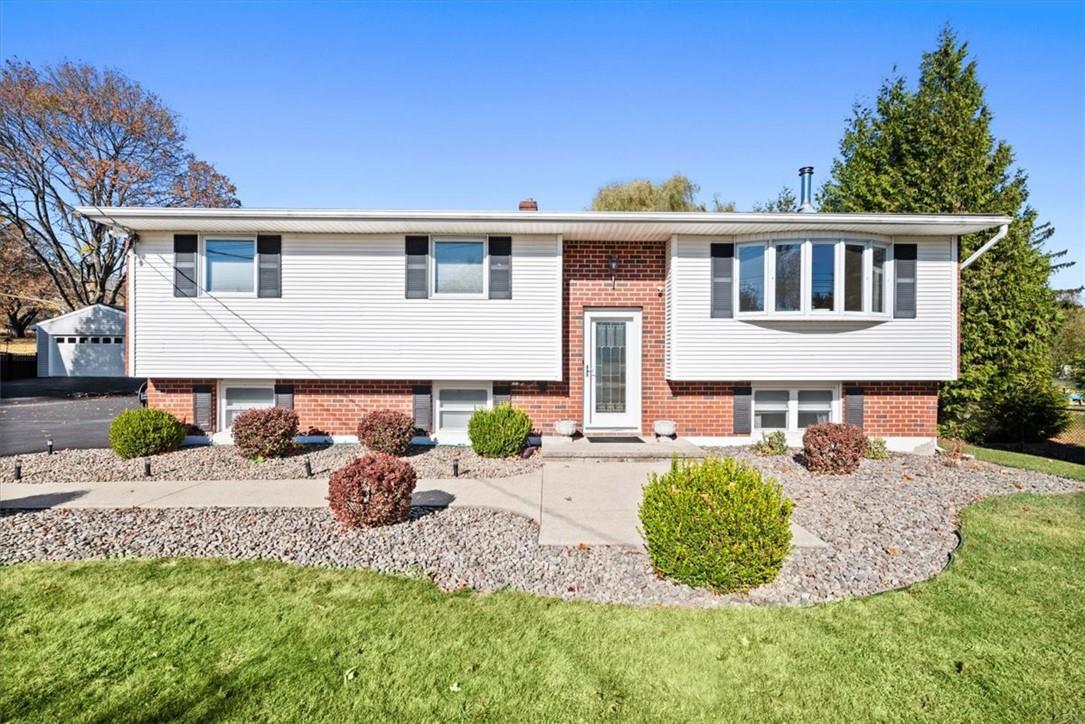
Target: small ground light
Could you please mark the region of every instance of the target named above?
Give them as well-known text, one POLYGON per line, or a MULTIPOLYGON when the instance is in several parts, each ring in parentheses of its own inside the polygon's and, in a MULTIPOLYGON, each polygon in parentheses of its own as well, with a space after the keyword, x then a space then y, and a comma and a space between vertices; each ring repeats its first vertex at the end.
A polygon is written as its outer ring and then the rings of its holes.
POLYGON ((22 469, 21 462, 17 457, 14 462, 14 480, 19 481, 22 476, 22 469))
POLYGON ((144 477, 151 477, 151 463, 149 458, 145 457, 144 460, 143 473, 144 477))
POLYGON ((54 454, 54 441, 51 437, 47 439, 47 448, 49 456, 54 454))
POLYGON ((458 478, 459 476, 459 459, 457 458, 452 460, 452 471, 453 477, 458 478))
POLYGON ((312 470, 311 461, 307 455, 304 460, 304 470, 307 477, 312 477, 313 473, 312 470))

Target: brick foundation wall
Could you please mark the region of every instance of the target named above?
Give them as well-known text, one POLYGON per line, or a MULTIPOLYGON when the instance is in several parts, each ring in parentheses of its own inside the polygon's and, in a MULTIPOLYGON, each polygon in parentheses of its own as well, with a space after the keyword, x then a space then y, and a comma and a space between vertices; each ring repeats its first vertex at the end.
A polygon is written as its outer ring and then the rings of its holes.
POLYGON ((357 425, 364 414, 380 409, 391 409, 412 415, 412 385, 425 383, 421 381, 347 380, 277 380, 294 386, 294 408, 299 417, 299 429, 303 434, 324 435, 353 435, 357 433, 357 425))
POLYGON ((212 388, 212 420, 217 422, 217 392, 216 379, 147 379, 147 407, 167 410, 183 423, 190 426, 194 424, 193 393, 192 386, 198 384, 210 384, 212 388))
POLYGON ((855 386, 862 388, 864 395, 864 431, 868 436, 889 437, 933 437, 937 435, 938 393, 938 383, 933 381, 915 382, 867 382, 845 383, 844 388, 855 386))

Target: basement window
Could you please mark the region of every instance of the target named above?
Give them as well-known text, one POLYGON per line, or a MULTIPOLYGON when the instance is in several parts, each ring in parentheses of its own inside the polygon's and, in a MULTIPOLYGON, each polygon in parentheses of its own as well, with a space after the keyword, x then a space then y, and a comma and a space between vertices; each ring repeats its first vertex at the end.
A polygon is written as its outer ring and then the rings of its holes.
POLYGON ((270 384, 264 385, 247 385, 230 383, 224 385, 222 392, 223 428, 228 429, 239 414, 248 410, 269 408, 274 407, 275 401, 274 386, 270 384))
POLYGON ((800 432, 815 424, 838 421, 839 417, 837 413, 839 394, 837 387, 821 387, 804 385, 800 387, 788 388, 778 387, 755 389, 753 393, 753 429, 755 433, 774 431, 800 432))

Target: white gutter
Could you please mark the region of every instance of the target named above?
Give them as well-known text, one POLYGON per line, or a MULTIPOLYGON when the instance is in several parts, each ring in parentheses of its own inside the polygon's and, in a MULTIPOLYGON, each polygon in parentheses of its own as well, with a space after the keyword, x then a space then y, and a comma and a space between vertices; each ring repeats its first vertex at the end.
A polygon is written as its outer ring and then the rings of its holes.
POLYGON ((996 234, 982 246, 977 250, 960 265, 960 269, 964 270, 974 263, 980 257, 994 246, 1007 235, 1009 224, 1002 224, 996 234))

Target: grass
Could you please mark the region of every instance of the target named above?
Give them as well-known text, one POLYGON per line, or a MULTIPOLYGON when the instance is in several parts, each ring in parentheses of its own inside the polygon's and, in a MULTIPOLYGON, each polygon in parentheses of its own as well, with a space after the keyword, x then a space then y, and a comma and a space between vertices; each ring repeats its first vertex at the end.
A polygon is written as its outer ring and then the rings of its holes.
POLYGON ((1085 482, 1085 465, 1066 461, 1011 451, 971 446, 965 446, 964 451, 975 456, 979 460, 1009 467, 1033 470, 1063 477, 1074 480, 1085 482))
POLYGON ((810 608, 732 608, 710 611, 573 604, 519 594, 442 593, 425 581, 273 563, 173 560, 18 565, 0 571, 0 721, 137 721, 225 719, 239 721, 746 721, 1082 721, 1085 710, 1085 494, 1058 496, 1023 495, 986 501, 965 511, 966 542, 948 572, 907 590, 810 608))

